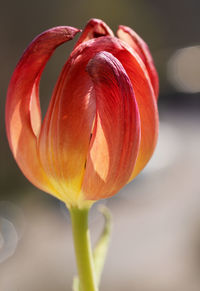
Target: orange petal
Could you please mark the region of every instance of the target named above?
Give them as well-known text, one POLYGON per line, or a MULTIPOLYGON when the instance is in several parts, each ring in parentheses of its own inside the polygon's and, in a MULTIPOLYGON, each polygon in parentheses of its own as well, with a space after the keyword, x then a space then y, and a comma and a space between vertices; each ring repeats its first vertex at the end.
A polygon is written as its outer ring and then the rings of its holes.
POLYGON ((8 88, 6 107, 6 127, 9 143, 15 159, 25 176, 37 187, 47 192, 56 194, 56 191, 48 179, 42 167, 38 156, 37 147, 37 137, 39 134, 41 121, 39 100, 38 93, 38 88, 40 77, 45 65, 57 46, 73 38, 79 30, 71 27, 66 27, 57 27, 46 31, 33 40, 22 56, 14 72, 8 88))
POLYGON ((82 33, 80 37, 75 46, 75 48, 80 44, 94 38, 97 38, 103 36, 114 36, 113 32, 112 31, 102 20, 96 19, 91 19, 87 24, 82 33))
POLYGON ((141 59, 138 54, 131 49, 129 45, 117 38, 111 37, 101 37, 96 39, 93 39, 80 45, 72 54, 79 56, 80 55, 84 55, 88 57, 88 60, 94 57, 98 52, 105 51, 109 52, 118 59, 124 68, 131 81, 137 103, 139 109, 141 125, 141 140, 139 152, 135 167, 132 174, 130 180, 134 178, 145 166, 151 157, 155 148, 157 140, 158 134, 158 115, 157 104, 155 96, 148 73, 146 67, 141 59))
POLYGON ((96 99, 96 118, 91 140, 89 153, 87 158, 86 169, 82 189, 85 199, 96 200, 108 197, 115 194, 128 182, 136 161, 140 139, 140 122, 138 109, 131 83, 121 63, 111 54, 107 52, 99 52, 89 63, 87 69, 92 79, 94 85, 93 93, 96 99))
POLYGON ((63 199, 71 205, 77 203, 81 188, 85 168, 85 164, 89 147, 90 138, 95 114, 96 103, 91 93, 92 82, 86 70, 85 71, 90 55, 86 54, 78 54, 74 56, 72 54, 62 71, 56 86, 46 115, 41 130, 39 142, 39 152, 41 161, 45 170, 51 178, 52 183, 63 195, 63 199))
POLYGON ((118 30, 117 32, 117 36, 122 40, 129 44, 139 55, 143 61, 146 67, 150 77, 156 98, 158 98, 159 88, 159 83, 157 71, 156 71, 152 57, 147 44, 144 41, 137 33, 130 28, 129 27, 120 25, 118 30))
POLYGON ((125 46, 127 50, 119 52, 116 56, 120 61, 124 67, 131 81, 133 87, 139 110, 140 115, 141 127, 141 140, 139 152, 137 159, 136 164, 130 179, 131 180, 142 170, 150 159, 154 151, 157 142, 158 134, 158 113, 157 104, 155 96, 146 68, 139 58, 138 54, 133 52, 132 50, 128 51, 128 47, 125 46))

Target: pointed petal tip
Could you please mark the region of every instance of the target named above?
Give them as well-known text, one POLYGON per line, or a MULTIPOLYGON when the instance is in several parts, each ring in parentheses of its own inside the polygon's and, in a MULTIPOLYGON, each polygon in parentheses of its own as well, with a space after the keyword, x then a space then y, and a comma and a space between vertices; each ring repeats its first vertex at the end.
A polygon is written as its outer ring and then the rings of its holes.
POLYGON ((114 35, 112 31, 106 23, 99 19, 93 18, 89 20, 84 29, 78 41, 75 46, 75 48, 80 44, 86 41, 103 36, 110 36, 114 37, 114 35))
POLYGON ((87 26, 89 24, 92 26, 96 26, 94 25, 99 24, 103 22, 101 19, 96 18, 92 18, 88 20, 90 21, 87 22, 87 26))
POLYGON ((104 36, 105 34, 106 33, 112 34, 112 36, 114 35, 112 31, 105 22, 100 19, 95 18, 91 18, 86 25, 86 27, 95 28, 97 30, 101 30, 101 34, 102 32, 104 36))
POLYGON ((53 27, 47 30, 42 33, 41 34, 41 35, 46 34, 52 33, 53 34, 61 34, 69 38, 70 37, 74 37, 77 33, 81 31, 82 30, 71 26, 55 26, 57 27, 53 27))
POLYGON ((80 29, 68 26, 58 26, 47 30, 38 35, 31 43, 30 46, 33 42, 35 47, 36 43, 36 42, 40 43, 40 46, 45 45, 45 47, 48 47, 48 45, 51 49, 52 45, 54 47, 59 45, 69 40, 73 39, 78 32, 80 32, 80 29))
POLYGON ((57 26, 59 27, 55 27, 55 31, 63 32, 63 35, 69 40, 73 38, 78 32, 81 32, 81 29, 76 28, 69 26, 57 26))
POLYGON ((118 30, 123 29, 121 30, 127 31, 127 29, 128 27, 124 25, 119 25, 118 28, 118 30))

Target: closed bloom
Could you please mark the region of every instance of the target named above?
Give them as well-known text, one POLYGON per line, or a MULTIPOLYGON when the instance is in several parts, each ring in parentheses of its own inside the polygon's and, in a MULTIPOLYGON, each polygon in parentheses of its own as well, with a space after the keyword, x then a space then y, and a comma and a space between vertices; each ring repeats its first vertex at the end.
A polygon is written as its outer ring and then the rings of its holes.
POLYGON ((17 163, 24 174, 33 184, 42 190, 53 195, 66 203, 68 207, 75 206, 82 207, 96 200, 109 197, 115 194, 141 171, 150 159, 155 148, 158 132, 158 114, 157 110, 158 78, 148 46, 133 30, 125 26, 119 26, 116 38, 108 26, 101 20, 93 19, 88 22, 63 69, 55 86, 50 103, 43 121, 41 119, 41 114, 39 96, 39 87, 41 75, 48 60, 59 45, 71 39, 80 31, 76 28, 65 26, 56 27, 46 31, 35 38, 25 51, 15 69, 8 88, 6 108, 6 129, 11 150, 17 163))

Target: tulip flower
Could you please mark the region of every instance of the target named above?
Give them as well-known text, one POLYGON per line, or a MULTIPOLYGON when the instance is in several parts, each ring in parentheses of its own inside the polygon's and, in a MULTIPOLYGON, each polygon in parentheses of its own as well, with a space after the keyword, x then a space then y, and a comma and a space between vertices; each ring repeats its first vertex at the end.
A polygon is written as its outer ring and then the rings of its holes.
MULTIPOLYGON (((158 78, 150 52, 145 42, 131 29, 125 26, 119 26, 116 38, 108 26, 102 20, 92 19, 87 24, 63 68, 54 89, 44 120, 41 119, 41 113, 39 95, 39 86, 42 73, 47 62, 57 47, 67 41, 73 39, 80 30, 72 27, 66 26, 55 27, 44 32, 35 38, 25 51, 15 69, 8 88, 6 108, 6 126, 8 141, 14 157, 23 174, 37 187, 65 202, 69 209, 84 209, 90 206, 94 201, 113 196, 126 184, 132 180, 145 166, 151 157, 156 145, 158 130, 158 113, 157 108, 158 86, 158 78)), ((81 289, 93 290, 91 286, 84 289, 84 282, 81 289)))
POLYGON ((9 143, 15 159, 25 176, 36 186, 42 190, 55 196, 66 203, 69 207, 75 205, 82 205, 86 201, 93 201, 109 197, 115 194, 141 171, 149 160, 155 147, 158 129, 157 97, 158 93, 158 77, 148 47, 140 37, 128 27, 120 26, 117 32, 118 38, 115 37, 109 27, 100 20, 92 19, 88 23, 64 67, 55 87, 45 118, 41 121, 39 94, 39 85, 42 72, 48 60, 56 48, 63 43, 73 38, 80 30, 70 27, 57 27, 46 31, 34 39, 22 56, 14 72, 8 89, 6 109, 6 126, 9 143))

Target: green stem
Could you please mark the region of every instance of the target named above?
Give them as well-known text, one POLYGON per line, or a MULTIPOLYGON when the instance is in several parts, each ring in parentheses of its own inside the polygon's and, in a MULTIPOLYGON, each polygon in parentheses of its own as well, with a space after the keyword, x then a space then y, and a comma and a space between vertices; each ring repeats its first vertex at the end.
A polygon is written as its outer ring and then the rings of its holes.
POLYGON ((72 226, 74 245, 76 256, 80 286, 81 291, 98 291, 95 280, 95 275, 94 266, 91 248, 89 231, 88 226, 88 213, 89 209, 70 208, 70 211, 72 226))

